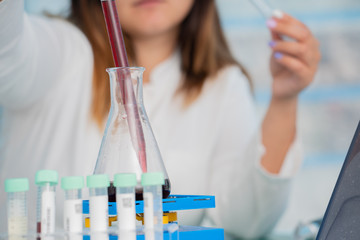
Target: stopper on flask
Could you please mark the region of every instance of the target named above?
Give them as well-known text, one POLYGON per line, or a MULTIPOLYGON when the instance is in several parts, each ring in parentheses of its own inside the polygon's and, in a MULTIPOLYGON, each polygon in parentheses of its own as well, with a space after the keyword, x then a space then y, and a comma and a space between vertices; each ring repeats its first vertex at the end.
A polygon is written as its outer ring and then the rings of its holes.
POLYGON ((27 178, 15 178, 11 179, 6 179, 5 182, 5 192, 9 193, 12 192, 24 192, 29 190, 29 182, 27 178))
POLYGON ((87 176, 87 187, 90 188, 98 188, 109 187, 110 185, 110 183, 109 178, 107 174, 97 174, 93 175, 87 176))
POLYGON ((162 172, 152 172, 150 173, 146 173, 142 174, 142 177, 141 182, 142 186, 150 186, 159 185, 163 185, 165 184, 164 175, 162 172))
POLYGON ((63 177, 61 180, 61 185, 62 189, 67 190, 78 189, 82 189, 84 186, 84 180, 82 176, 71 176, 69 177, 63 177))
POLYGON ((43 185, 46 183, 50 183, 51 186, 57 185, 58 181, 58 175, 57 171, 53 170, 41 170, 36 173, 35 182, 38 185, 43 185))

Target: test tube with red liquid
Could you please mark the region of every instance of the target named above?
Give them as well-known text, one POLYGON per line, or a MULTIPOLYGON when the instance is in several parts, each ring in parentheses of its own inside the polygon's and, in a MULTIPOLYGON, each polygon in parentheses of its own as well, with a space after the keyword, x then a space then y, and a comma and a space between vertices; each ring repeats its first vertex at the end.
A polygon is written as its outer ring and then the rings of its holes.
POLYGON ((58 182, 58 173, 53 170, 41 170, 36 173, 36 185, 38 186, 37 207, 37 233, 46 234, 53 234, 55 231, 55 218, 56 214, 55 201, 56 197, 55 193, 56 189, 56 186, 58 182))

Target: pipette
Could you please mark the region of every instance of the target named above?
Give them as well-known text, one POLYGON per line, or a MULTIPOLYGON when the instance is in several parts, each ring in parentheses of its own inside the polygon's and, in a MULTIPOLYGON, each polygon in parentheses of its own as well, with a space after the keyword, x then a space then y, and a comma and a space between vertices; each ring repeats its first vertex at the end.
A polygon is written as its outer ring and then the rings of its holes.
MULTIPOLYGON (((143 172, 147 172, 146 155, 146 149, 143 130, 142 127, 138 111, 137 103, 133 89, 133 84, 129 73, 127 77, 119 79, 125 79, 120 83, 121 89, 121 94, 123 103, 125 107, 129 128, 130 133, 133 145, 138 156, 141 168, 143 172)), ((120 23, 116 6, 116 0, 101 0, 101 2, 107 28, 108 35, 112 51, 114 61, 116 67, 128 67, 129 65, 124 41, 120 23)))
POLYGON ((273 17, 281 18, 283 14, 282 13, 280 10, 273 9, 268 2, 269 1, 263 0, 250 0, 253 4, 266 19, 273 17))

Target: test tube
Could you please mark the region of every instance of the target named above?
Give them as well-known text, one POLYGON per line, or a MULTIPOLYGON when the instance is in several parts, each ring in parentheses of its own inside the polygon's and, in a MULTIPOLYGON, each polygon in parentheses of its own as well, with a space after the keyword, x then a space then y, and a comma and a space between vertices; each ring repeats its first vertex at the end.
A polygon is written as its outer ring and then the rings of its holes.
POLYGON ((41 170, 36 173, 35 181, 38 187, 37 206, 37 232, 44 234, 53 234, 55 231, 55 226, 56 208, 55 204, 56 198, 55 191, 56 193, 56 186, 58 182, 58 173, 53 170, 41 170))
POLYGON ((141 183, 143 187, 144 210, 145 232, 145 240, 163 240, 163 219, 162 196, 162 187, 165 183, 163 173, 159 172, 155 172, 151 173, 146 173, 142 174, 141 183))
POLYGON ((136 221, 135 198, 135 187, 137 184, 136 174, 128 173, 123 173, 114 175, 114 185, 116 188, 117 196, 116 194, 117 206, 117 217, 120 239, 135 240, 136 238, 136 221))
POLYGON ((81 233, 83 230, 83 226, 82 203, 82 189, 84 186, 84 181, 83 177, 79 176, 73 176, 69 177, 63 177, 61 181, 61 186, 65 193, 64 212, 64 227, 65 231, 72 233, 81 233))
POLYGON ((9 239, 15 239, 12 235, 19 236, 23 236, 27 234, 28 230, 28 220, 27 197, 27 192, 29 189, 29 183, 28 179, 24 178, 15 178, 11 179, 7 179, 5 182, 5 192, 7 192, 7 205, 8 227, 8 231, 9 239))
POLYGON ((87 186, 89 189, 89 193, 90 197, 89 202, 90 224, 90 232, 103 232, 107 231, 109 222, 108 217, 108 197, 107 188, 111 185, 107 174, 99 174, 97 175, 93 175, 87 176, 87 186))
POLYGON ((268 0, 250 0, 253 4, 263 16, 267 19, 271 18, 272 17, 280 18, 284 15, 283 14, 280 10, 272 8, 268 2, 266 1, 268 0))

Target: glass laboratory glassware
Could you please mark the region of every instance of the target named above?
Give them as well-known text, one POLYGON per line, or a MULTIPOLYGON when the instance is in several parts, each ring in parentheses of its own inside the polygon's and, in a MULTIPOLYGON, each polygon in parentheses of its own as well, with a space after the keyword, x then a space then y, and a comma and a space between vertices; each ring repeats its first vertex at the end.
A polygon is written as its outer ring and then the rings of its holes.
POLYGON ((142 176, 142 180, 141 182, 144 189, 143 193, 144 197, 144 209, 145 231, 146 229, 145 238, 148 239, 159 240, 163 240, 163 216, 162 199, 162 195, 161 187, 164 183, 164 175, 160 172, 154 172, 150 173, 144 173, 142 176))
POLYGON ((37 171, 35 179, 36 185, 38 186, 37 207, 37 233, 46 234, 52 234, 55 232, 56 206, 55 201, 56 203, 56 186, 58 183, 58 173, 54 170, 41 170, 37 171))
POLYGON ((64 208, 63 206, 64 216, 64 230, 69 233, 81 233, 83 230, 83 219, 82 210, 83 206, 82 201, 83 203, 82 196, 82 190, 84 186, 84 180, 82 176, 71 176, 69 177, 63 177, 61 180, 61 186, 64 191, 65 195, 64 208))
MULTIPOLYGON (((144 68, 140 67, 120 67, 118 68, 108 68, 107 71, 110 77, 111 106, 96 164, 94 174, 106 174, 113 176, 118 173, 135 173, 137 178, 136 195, 136 200, 142 200, 142 194, 141 177, 142 173, 151 172, 162 172, 166 181, 162 187, 163 194, 163 198, 167 198, 170 194, 170 182, 155 138, 153 133, 143 104, 142 79, 144 68), (127 108, 124 104, 122 93, 124 92, 122 88, 123 84, 125 78, 131 78, 136 98, 137 108, 139 115, 140 121, 129 121, 126 109, 127 108), (146 164, 141 160, 137 150, 134 147, 131 136, 129 124, 135 124, 139 122, 142 126, 144 137, 145 154, 146 164)), ((116 202, 116 189, 112 184, 108 190, 109 198, 109 202, 116 202)), ((131 104, 129 101, 125 104, 131 104)))
POLYGON ((117 202, 116 207, 117 205, 117 217, 119 233, 120 239, 132 240, 136 240, 136 213, 135 192, 135 188, 137 184, 136 174, 121 173, 114 176, 114 185, 117 189, 116 198, 117 202))
POLYGON ((28 232, 28 212, 27 193, 29 189, 29 182, 27 178, 15 178, 11 179, 7 179, 5 182, 5 192, 7 192, 7 205, 8 227, 8 231, 9 239, 26 239, 19 236, 25 236, 28 232))
POLYGON ((87 186, 89 189, 89 202, 90 224, 90 232, 106 232, 108 229, 108 206, 107 189, 110 184, 109 180, 108 175, 104 174, 99 174, 97 175, 93 175, 87 176, 87 186))

